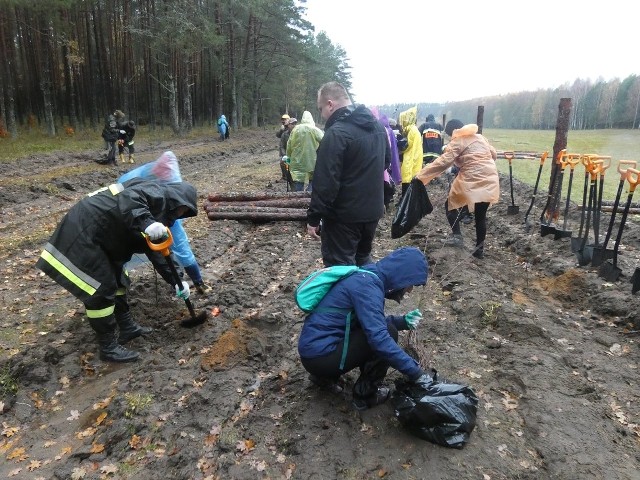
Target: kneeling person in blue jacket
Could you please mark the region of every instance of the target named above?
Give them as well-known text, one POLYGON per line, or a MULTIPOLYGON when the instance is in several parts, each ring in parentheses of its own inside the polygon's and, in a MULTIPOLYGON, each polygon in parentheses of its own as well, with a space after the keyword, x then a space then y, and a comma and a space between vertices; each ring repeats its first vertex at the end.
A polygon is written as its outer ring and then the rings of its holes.
POLYGON ((384 312, 385 299, 399 301, 416 286, 425 284, 428 277, 428 263, 421 251, 413 247, 404 247, 394 251, 377 262, 361 267, 369 272, 358 271, 337 282, 322 300, 314 311, 306 317, 299 339, 298 350, 302 364, 309 373, 312 382, 323 387, 335 387, 341 375, 356 368, 360 368, 360 375, 353 387, 353 406, 358 410, 364 410, 387 401, 390 389, 380 386, 390 366, 402 373, 411 381, 418 382, 421 376, 425 375, 419 364, 397 344, 399 330, 415 329, 422 317, 419 309, 402 316, 386 316, 384 312))

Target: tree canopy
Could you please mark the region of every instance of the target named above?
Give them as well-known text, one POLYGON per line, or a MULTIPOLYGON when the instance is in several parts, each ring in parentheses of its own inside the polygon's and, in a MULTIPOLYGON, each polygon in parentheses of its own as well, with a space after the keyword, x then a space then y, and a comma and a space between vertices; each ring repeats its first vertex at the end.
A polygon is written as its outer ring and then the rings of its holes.
POLYGON ((218 116, 224 113, 234 127, 272 123, 284 113, 301 116, 303 110, 315 108, 317 88, 324 82, 336 80, 350 87, 350 74, 345 52, 323 33, 315 34, 313 26, 304 19, 304 2, 288 0, 0 0, 0 50, 4 60, 0 72, 0 128, 15 137, 18 125, 43 126, 53 135, 62 125, 77 128, 101 126, 106 115, 119 108, 139 124, 168 125, 176 132, 188 131, 194 125, 213 124, 218 116))

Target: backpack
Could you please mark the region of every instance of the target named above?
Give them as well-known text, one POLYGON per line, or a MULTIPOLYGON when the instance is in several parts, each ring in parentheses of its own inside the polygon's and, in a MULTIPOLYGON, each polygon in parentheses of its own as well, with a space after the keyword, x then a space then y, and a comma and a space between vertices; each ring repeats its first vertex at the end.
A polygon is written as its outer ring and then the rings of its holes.
POLYGON ((367 274, 377 275, 373 272, 354 265, 337 265, 318 270, 312 273, 307 277, 296 287, 295 294, 296 305, 305 313, 312 313, 333 286, 339 281, 358 271, 369 273, 367 274))

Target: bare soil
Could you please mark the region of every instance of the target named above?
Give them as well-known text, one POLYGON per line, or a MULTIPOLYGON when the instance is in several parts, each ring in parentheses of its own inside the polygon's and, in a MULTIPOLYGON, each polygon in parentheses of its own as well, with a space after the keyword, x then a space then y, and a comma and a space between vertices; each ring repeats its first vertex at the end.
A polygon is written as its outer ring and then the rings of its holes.
MULTIPOLYGON (((630 278, 640 263, 640 220, 631 215, 622 238, 619 281, 607 283, 592 266, 579 267, 567 239, 554 241, 553 236, 540 237, 538 220, 542 205, 534 205, 527 229, 523 221, 533 188, 515 183, 517 215, 505 214, 510 203, 508 178, 502 178, 503 202, 490 208, 486 258, 477 261, 467 251, 441 246, 448 230, 443 210, 446 182, 436 180, 428 187, 435 209, 407 237, 391 240, 392 210, 381 220, 373 254, 378 258, 403 245, 413 245, 425 251, 431 267, 430 280, 401 304, 388 304, 388 312, 398 314, 420 307, 425 318, 415 335, 401 334, 400 342, 428 368, 435 368, 443 378, 472 386, 480 400, 476 430, 463 450, 448 449, 414 437, 399 424, 389 403, 362 413, 352 410, 350 388, 340 395, 320 391, 310 383, 297 355, 297 339, 303 318, 291 294, 300 280, 321 265, 319 243, 306 236, 303 222, 267 222, 209 221, 204 211, 184 224, 212 293, 191 296, 197 310, 213 313, 205 325, 189 330, 178 325, 189 313, 147 264, 132 270, 131 305, 138 322, 156 329, 149 337, 133 340, 129 346, 142 354, 139 362, 121 365, 101 362, 81 304, 34 267, 42 247, 66 210, 85 194, 112 182, 132 165, 102 166, 93 161, 105 154, 98 146, 95 151, 28 156, 0 166, 0 260, 2 267, 0 333, 0 472, 4 478, 29 479, 287 479, 617 479, 640 479, 640 411, 639 366, 640 292, 632 296, 630 278)), ((138 163, 154 160, 165 150, 174 150, 180 161, 183 178, 197 186, 201 203, 212 192, 285 191, 277 163, 277 139, 271 130, 242 130, 223 143, 207 139, 154 144, 136 138, 138 163)), ((576 233, 580 213, 572 207, 568 226, 576 233)), ((462 228, 468 247, 474 239, 473 224, 462 228)), ((390 371, 389 387, 400 374, 390 371)), ((603 231, 609 217, 603 213, 603 231)))

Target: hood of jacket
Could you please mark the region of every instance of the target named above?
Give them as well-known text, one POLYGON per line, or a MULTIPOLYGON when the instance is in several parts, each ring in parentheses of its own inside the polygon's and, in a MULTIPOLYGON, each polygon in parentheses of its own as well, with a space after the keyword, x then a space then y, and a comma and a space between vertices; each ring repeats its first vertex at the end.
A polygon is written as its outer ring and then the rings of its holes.
POLYGON ((185 218, 197 216, 197 194, 194 186, 186 182, 181 182, 179 183, 172 183, 166 184, 165 197, 167 201, 168 212, 167 216, 171 226, 178 218, 185 218), (177 215, 176 211, 180 206, 185 206, 188 208, 187 212, 182 215, 177 215))
POLYGON ((403 247, 394 251, 371 266, 364 267, 375 273, 379 277, 383 284, 385 293, 395 291, 413 286, 425 285, 428 278, 429 267, 425 256, 420 250, 414 247, 403 247))
POLYGON ((459 137, 475 135, 478 131, 478 127, 479 128, 477 124, 467 124, 462 127, 462 128, 454 130, 452 133, 452 139, 459 137))
POLYGON ((194 186, 187 182, 180 182, 172 183, 158 182, 137 177, 124 182, 125 189, 132 189, 146 192, 152 197, 164 197, 164 208, 160 211, 153 205, 149 205, 149 210, 155 219, 168 226, 172 226, 176 219, 194 217, 197 215, 197 192, 194 186), (187 211, 183 214, 179 215, 178 209, 183 206, 187 207, 187 211))
POLYGON ((398 122, 405 133, 407 129, 410 125, 415 125, 417 121, 417 106, 414 106, 403 112, 399 114, 398 122))
POLYGON ((309 111, 304 111, 302 116, 301 119, 300 124, 304 124, 308 125, 315 126, 315 122, 312 115, 309 111))
POLYGON ((375 131, 378 121, 369 109, 363 105, 350 105, 336 110, 327 121, 325 126, 325 130, 338 121, 343 121, 351 123, 367 131, 375 131))

